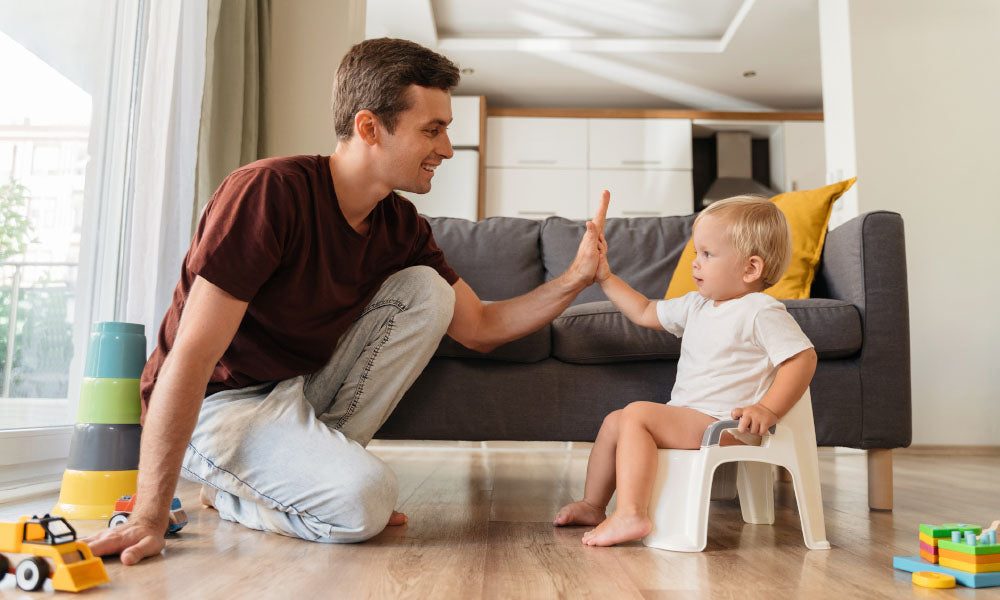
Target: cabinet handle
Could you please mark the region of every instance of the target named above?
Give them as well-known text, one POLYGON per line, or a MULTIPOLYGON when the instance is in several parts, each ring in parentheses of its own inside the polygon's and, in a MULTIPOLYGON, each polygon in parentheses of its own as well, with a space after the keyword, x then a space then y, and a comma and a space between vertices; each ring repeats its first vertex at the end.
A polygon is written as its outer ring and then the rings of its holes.
POLYGON ((640 165, 655 164, 659 164, 663 161, 659 160, 624 160, 620 162, 624 165, 640 165))
POLYGON ((635 211, 625 210, 621 213, 626 216, 659 216, 662 214, 658 211, 635 211))
POLYGON ((517 163, 522 164, 545 165, 552 165, 558 162, 554 159, 519 159, 517 163))
POLYGON ((553 211, 539 211, 523 210, 519 210, 516 212, 520 215, 550 216, 555 216, 557 212, 553 211))

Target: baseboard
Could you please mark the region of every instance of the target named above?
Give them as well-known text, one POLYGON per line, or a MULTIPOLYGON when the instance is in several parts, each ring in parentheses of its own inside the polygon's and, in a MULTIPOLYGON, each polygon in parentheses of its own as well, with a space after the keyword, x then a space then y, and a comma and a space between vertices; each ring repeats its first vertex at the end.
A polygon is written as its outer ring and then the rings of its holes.
POLYGON ((898 448, 893 450, 894 453, 902 455, 923 456, 1000 456, 1000 445, 947 445, 925 444, 918 444, 903 448, 898 448))

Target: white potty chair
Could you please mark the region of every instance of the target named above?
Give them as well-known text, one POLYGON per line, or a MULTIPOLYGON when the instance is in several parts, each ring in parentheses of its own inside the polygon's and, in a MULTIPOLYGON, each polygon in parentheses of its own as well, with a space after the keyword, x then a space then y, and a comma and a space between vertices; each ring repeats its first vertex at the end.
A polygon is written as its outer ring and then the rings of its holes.
POLYGON ((674 551, 699 552, 706 547, 708 517, 713 475, 720 464, 737 461, 737 488, 743 519, 751 524, 774 524, 773 483, 773 465, 783 466, 791 473, 805 544, 810 549, 830 549, 830 543, 826 539, 811 399, 808 389, 803 396, 783 418, 763 437, 759 446, 738 445, 720 446, 719 441, 723 431, 737 428, 738 420, 717 421, 706 430, 699 450, 659 450, 657 473, 648 512, 654 528, 642 541, 647 546, 674 551))

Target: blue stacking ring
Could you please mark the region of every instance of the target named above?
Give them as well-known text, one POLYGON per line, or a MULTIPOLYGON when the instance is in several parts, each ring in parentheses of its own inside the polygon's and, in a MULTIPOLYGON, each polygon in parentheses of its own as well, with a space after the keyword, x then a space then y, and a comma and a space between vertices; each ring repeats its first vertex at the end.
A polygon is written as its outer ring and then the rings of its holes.
POLYGON ((93 325, 87 351, 84 377, 136 379, 140 378, 146 359, 146 342, 143 324, 120 322, 100 322, 93 325))

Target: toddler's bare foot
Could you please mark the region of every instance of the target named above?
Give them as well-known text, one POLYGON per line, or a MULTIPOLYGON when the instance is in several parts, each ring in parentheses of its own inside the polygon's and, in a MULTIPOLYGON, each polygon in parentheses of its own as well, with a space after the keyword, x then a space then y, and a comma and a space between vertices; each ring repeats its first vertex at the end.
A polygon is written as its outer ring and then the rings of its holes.
POLYGON ((214 506, 217 490, 207 485, 203 485, 200 492, 200 500, 201 504, 208 508, 214 508, 214 506))
POLYGON ((579 501, 565 505, 556 515, 553 522, 554 526, 562 526, 574 524, 585 525, 597 525, 604 521, 606 517, 604 510, 599 508, 584 501, 579 501))
POLYGON ((631 514, 630 516, 617 511, 593 530, 584 534, 582 541, 583 545, 596 546, 608 546, 641 538, 648 534, 652 528, 652 523, 646 515, 631 514))

